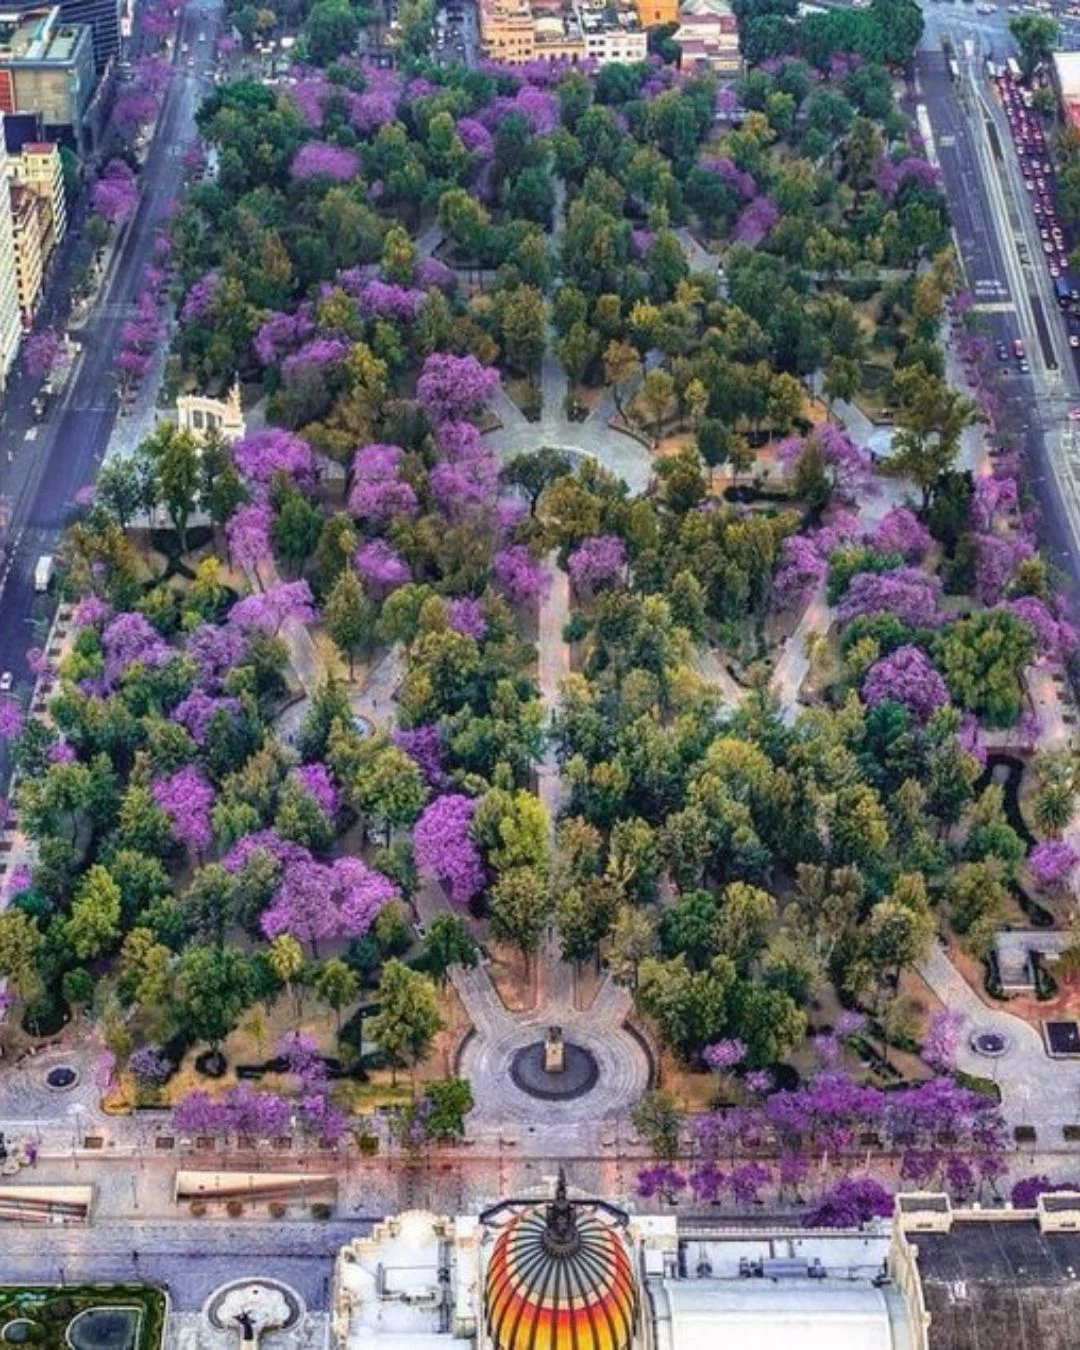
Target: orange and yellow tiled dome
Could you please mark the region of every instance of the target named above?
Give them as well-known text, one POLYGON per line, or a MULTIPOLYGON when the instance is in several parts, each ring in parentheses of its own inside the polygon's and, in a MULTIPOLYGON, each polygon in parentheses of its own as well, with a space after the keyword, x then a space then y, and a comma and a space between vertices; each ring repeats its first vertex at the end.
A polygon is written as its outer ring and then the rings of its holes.
POLYGON ((511 1220, 496 1238, 487 1267, 485 1285, 486 1320, 492 1343, 500 1350, 628 1350, 633 1334, 637 1310, 636 1288, 628 1251, 619 1231, 589 1211, 579 1213, 566 1198, 562 1180, 555 1201, 550 1206, 528 1209, 511 1220))

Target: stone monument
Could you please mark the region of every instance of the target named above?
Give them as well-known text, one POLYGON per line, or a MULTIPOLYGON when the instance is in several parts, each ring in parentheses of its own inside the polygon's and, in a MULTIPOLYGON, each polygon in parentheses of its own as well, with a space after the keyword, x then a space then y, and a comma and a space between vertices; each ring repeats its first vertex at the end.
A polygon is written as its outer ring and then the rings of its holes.
POLYGON ((561 1027, 556 1025, 549 1028, 544 1047, 544 1067, 546 1073, 563 1073, 565 1066, 565 1048, 561 1027))

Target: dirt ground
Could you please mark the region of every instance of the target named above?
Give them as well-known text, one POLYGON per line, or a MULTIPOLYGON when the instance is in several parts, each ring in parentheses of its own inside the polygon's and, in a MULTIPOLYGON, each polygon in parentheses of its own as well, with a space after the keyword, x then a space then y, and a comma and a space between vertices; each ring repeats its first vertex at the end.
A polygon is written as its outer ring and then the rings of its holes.
POLYGON ((497 992, 506 1009, 512 1013, 531 1011, 536 1007, 536 958, 531 962, 527 971, 525 961, 520 952, 510 946, 489 939, 486 944, 491 960, 489 971, 497 992))

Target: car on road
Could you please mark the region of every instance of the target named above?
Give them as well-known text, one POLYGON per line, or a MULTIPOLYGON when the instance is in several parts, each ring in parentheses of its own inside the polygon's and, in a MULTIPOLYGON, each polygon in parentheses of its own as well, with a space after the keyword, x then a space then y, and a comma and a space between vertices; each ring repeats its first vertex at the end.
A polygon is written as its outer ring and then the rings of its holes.
POLYGON ((0 676, 0 693, 8 693, 12 690, 14 681, 12 671, 4 671, 0 676))
POLYGON ((997 345, 997 355, 999 360, 1006 363, 1009 359, 1009 353, 1007 345, 1003 342, 999 342, 997 345))
POLYGON ((1030 374, 1030 366, 1027 359, 1020 361, 1018 369, 1021 374, 1030 374))
POLYGON ((1080 349, 1080 335, 1072 332, 1069 336, 1068 341, 1070 348, 1075 349, 1080 349))

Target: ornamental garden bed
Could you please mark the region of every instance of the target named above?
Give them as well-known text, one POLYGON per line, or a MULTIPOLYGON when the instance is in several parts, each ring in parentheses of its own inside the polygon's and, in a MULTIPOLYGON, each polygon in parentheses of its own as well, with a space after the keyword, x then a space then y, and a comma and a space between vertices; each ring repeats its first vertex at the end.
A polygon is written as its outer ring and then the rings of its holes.
POLYGON ((161 1290, 145 1285, 0 1286, 0 1338, 8 1343, 40 1346, 50 1350, 159 1350, 163 1336, 167 1300, 161 1290))

